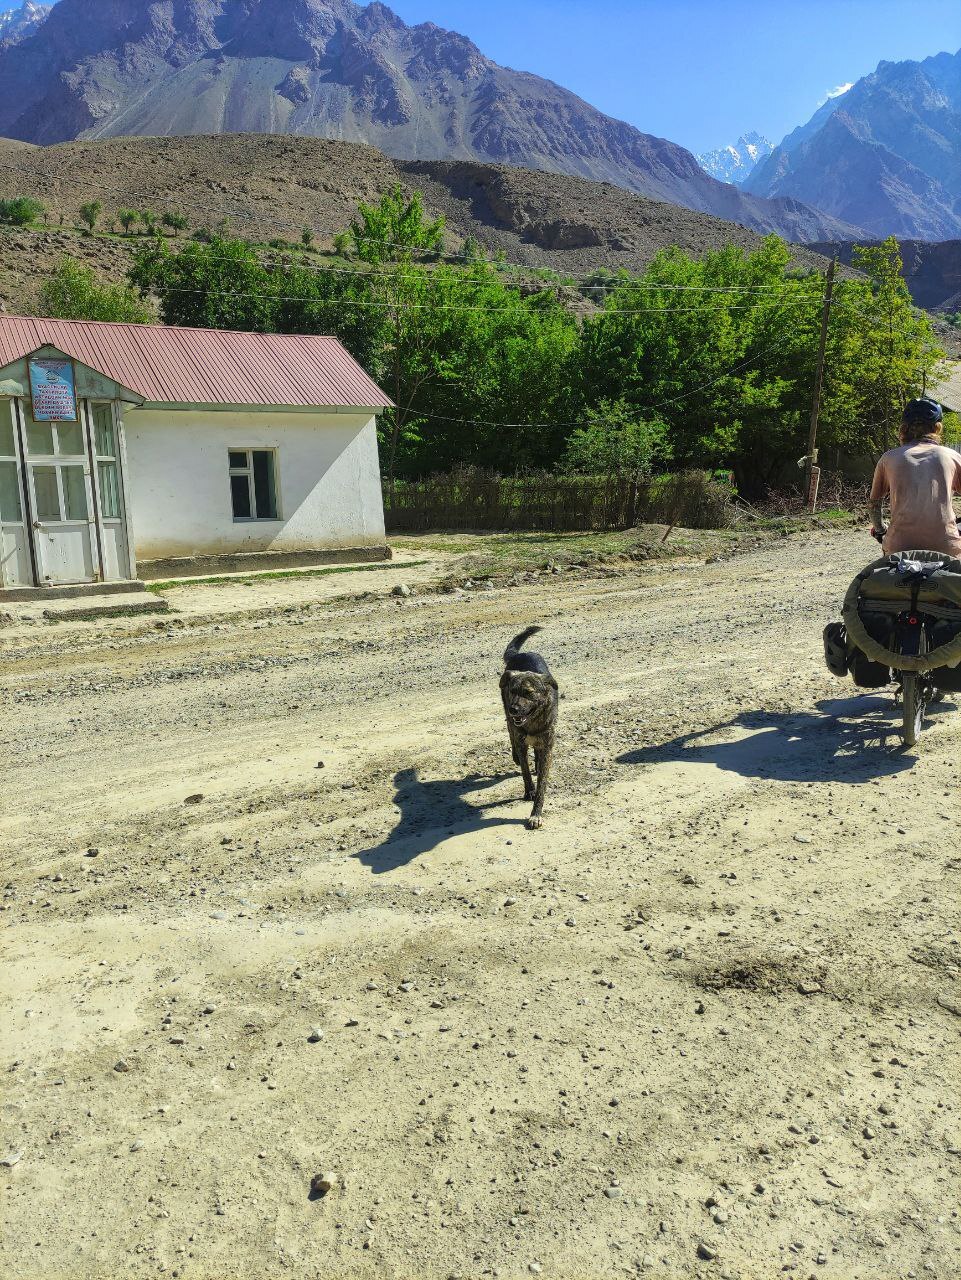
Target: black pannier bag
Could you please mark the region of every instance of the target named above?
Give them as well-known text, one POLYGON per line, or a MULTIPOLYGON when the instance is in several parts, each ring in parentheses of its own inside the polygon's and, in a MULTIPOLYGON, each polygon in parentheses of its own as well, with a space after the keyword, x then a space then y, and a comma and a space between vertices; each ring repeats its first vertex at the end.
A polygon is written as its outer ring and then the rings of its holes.
POLYGON ((823 636, 825 661, 829 671, 834 675, 842 678, 848 676, 848 650, 846 630, 843 623, 833 622, 825 626, 823 636))
MULTIPOLYGON (((954 667, 941 667, 933 669, 930 673, 930 678, 935 687, 951 692, 961 692, 961 664, 954 667)), ((931 648, 935 649, 947 643, 961 634, 961 621, 957 622, 946 620, 938 620, 932 629, 931 642, 931 648)))
MULTIPOLYGON (((891 682, 891 671, 889 666, 873 661, 859 649, 854 649, 849 661, 850 671, 856 685, 862 688, 882 688, 891 682)), ((872 639, 888 648, 892 647, 894 620, 892 615, 874 611, 862 610, 860 616, 866 630, 872 639)))

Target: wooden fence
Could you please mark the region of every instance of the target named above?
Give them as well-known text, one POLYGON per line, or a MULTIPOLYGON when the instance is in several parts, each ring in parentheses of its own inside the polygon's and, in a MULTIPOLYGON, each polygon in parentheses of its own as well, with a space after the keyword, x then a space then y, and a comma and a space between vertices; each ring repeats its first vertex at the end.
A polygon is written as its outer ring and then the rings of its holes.
POLYGON ((533 473, 511 476, 473 469, 416 480, 384 485, 385 516, 388 532, 541 530, 555 532, 596 531, 627 529, 642 523, 676 524, 700 528, 725 527, 732 520, 731 491, 703 472, 684 472, 643 482, 620 476, 568 476, 551 473, 533 473))

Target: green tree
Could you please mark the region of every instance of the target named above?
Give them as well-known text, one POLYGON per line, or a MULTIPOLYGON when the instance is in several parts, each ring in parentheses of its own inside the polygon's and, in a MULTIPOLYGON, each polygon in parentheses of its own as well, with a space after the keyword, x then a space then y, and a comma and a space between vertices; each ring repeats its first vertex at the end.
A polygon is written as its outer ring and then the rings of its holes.
POLYGON ((140 218, 138 211, 128 208, 119 209, 118 216, 118 220, 122 226, 126 234, 129 235, 132 227, 140 218))
POLYGON ((152 234, 156 229, 158 219, 156 213, 149 209, 144 209, 139 212, 139 217, 144 226, 147 233, 152 234))
POLYGON ((878 245, 855 247, 851 264, 867 276, 870 284, 843 283, 839 299, 843 307, 855 308, 859 314, 857 325, 846 324, 843 316, 838 318, 839 332, 847 338, 841 352, 841 362, 845 367, 848 410, 862 426, 862 442, 877 453, 895 443, 904 403, 918 394, 925 380, 930 380, 943 353, 936 340, 929 318, 915 308, 902 273, 902 258, 897 240, 893 235, 878 245))
POLYGON ((92 269, 69 257, 64 257, 58 265, 53 275, 43 285, 40 292, 42 314, 59 318, 138 323, 149 323, 154 318, 149 307, 129 285, 108 283, 99 280, 92 269))
POLYGON ((638 481, 651 477, 656 466, 665 464, 671 455, 667 424, 658 417, 641 418, 624 400, 611 401, 605 400, 587 412, 585 425, 574 430, 567 440, 563 463, 566 470, 591 475, 622 475, 638 481))
POLYGON ((411 261, 415 256, 422 257, 426 254, 440 254, 443 250, 444 218, 428 221, 420 192, 415 192, 408 200, 398 182, 376 205, 360 203, 357 215, 346 232, 336 237, 335 246, 339 252, 352 254, 373 265, 394 261, 411 261))
POLYGON ((313 229, 309 226, 304 226, 301 233, 301 243, 305 249, 309 249, 312 247, 314 239, 314 234, 313 229))
POLYGON ((176 235, 188 228, 188 219, 180 212, 167 210, 162 216, 162 224, 169 229, 176 235))
POLYGON ((9 199, 0 199, 0 222, 18 226, 29 226, 45 216, 46 209, 42 202, 30 197, 17 197, 9 199))
POLYGON ((92 233, 96 226, 102 211, 102 205, 100 201, 95 200, 81 204, 79 211, 79 215, 82 222, 87 226, 89 231, 92 233))
POLYGON ((497 424, 503 421, 550 423, 567 409, 568 362, 577 342, 577 321, 548 294, 525 296, 502 281, 495 269, 480 263, 469 269, 401 264, 381 272, 316 270, 289 258, 263 263, 254 247, 239 241, 214 239, 208 244, 191 242, 174 254, 166 244, 140 251, 131 278, 142 291, 156 293, 165 323, 245 330, 334 334, 386 389, 398 406, 381 417, 382 458, 388 477, 444 468, 466 461, 507 470, 524 465, 551 465, 559 455, 558 428, 541 426, 504 431, 497 424))

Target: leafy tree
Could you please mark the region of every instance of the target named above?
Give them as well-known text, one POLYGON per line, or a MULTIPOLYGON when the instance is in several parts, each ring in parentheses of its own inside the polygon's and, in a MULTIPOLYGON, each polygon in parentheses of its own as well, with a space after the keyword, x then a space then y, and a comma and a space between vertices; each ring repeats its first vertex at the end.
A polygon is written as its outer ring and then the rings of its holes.
POLYGON ((182 213, 175 211, 166 211, 162 216, 162 225, 173 231, 175 235, 187 229, 188 225, 188 220, 182 213))
POLYGON ((404 196, 402 186, 398 183, 375 205, 360 203, 358 213, 347 231, 336 238, 335 246, 339 252, 352 254, 373 265, 394 261, 410 261, 416 256, 443 252, 444 218, 428 221, 421 194, 417 191, 409 200, 404 196))
POLYGON ((100 201, 95 200, 81 204, 79 211, 79 215, 82 222, 87 226, 89 231, 92 233, 96 226, 102 211, 102 205, 100 201))
POLYGON ((119 210, 117 217, 126 234, 129 235, 132 227, 140 218, 139 212, 129 208, 123 208, 119 210))
POLYGON ((100 281, 92 269, 69 257, 63 257, 53 276, 43 284, 40 294, 41 307, 44 314, 58 318, 137 323, 148 323, 154 318, 148 305, 127 284, 112 284, 100 281))
POLYGON ((401 264, 382 272, 317 272, 289 258, 265 266, 252 246, 236 240, 215 240, 208 244, 189 243, 176 254, 165 244, 139 252, 131 279, 143 292, 156 292, 165 323, 248 330, 334 334, 387 390, 398 406, 381 419, 384 468, 390 476, 452 466, 461 460, 505 468, 554 462, 558 455, 557 441, 550 427, 505 431, 495 424, 505 420, 544 423, 566 410, 567 359, 576 346, 577 322, 548 294, 525 297, 502 281, 494 269, 481 263, 469 269, 401 264))
POLYGON ((651 477, 656 466, 665 463, 671 455, 667 424, 658 417, 640 418, 624 400, 612 401, 604 400, 595 408, 588 410, 586 425, 574 430, 567 440, 563 463, 567 470, 592 475, 622 475, 638 481, 651 477))
POLYGON ((314 234, 313 229, 309 226, 304 226, 301 235, 301 243, 305 249, 311 249, 314 239, 314 234))
POLYGON ((865 423, 864 442, 877 452, 894 444, 904 403, 918 393, 924 380, 930 378, 943 354, 938 346, 928 317, 915 309, 901 271, 903 266, 898 242, 893 235, 877 246, 855 247, 851 264, 868 276, 869 285, 842 285, 840 302, 860 311, 857 327, 839 322, 848 339, 843 362, 849 369, 850 402, 857 421, 865 423))
POLYGON ((156 213, 149 209, 144 209, 140 211, 139 216, 148 234, 155 232, 158 219, 156 213))
POLYGON ((45 216, 46 211, 45 207, 40 201, 30 197, 18 197, 10 199, 0 199, 0 222, 18 226, 28 226, 45 216))

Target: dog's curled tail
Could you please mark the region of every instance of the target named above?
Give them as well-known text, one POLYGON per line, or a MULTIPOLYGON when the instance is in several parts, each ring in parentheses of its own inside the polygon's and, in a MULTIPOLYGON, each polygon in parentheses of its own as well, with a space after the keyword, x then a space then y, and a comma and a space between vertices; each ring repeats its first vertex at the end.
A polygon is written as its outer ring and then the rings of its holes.
POLYGON ((516 636, 510 643, 507 648, 504 655, 504 662, 507 663, 517 654, 529 638, 543 630, 540 626, 535 625, 527 628, 516 636))

